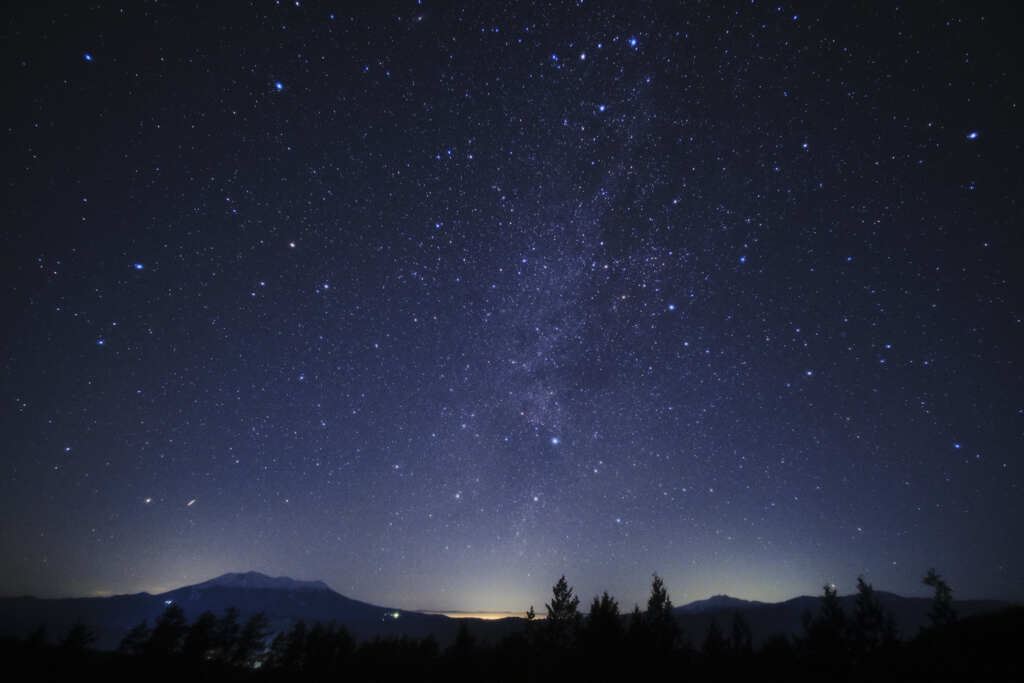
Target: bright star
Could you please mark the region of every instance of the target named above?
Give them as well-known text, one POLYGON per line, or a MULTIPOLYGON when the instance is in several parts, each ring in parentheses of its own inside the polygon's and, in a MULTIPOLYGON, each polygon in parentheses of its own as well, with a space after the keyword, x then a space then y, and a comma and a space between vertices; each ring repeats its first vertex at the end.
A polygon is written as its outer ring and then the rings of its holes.
POLYGON ((91 54, 89 53, 84 53, 83 56, 84 60, 88 62, 91 62, 93 58, 91 54))
POLYGON ((557 445, 560 443, 560 439, 557 437, 552 437, 550 441, 552 445, 557 445))
POLYGON ((279 82, 275 82, 274 86, 277 91, 279 92, 283 91, 283 83, 278 81, 279 82))
POLYGON ((977 139, 979 135, 980 134, 976 131, 972 131, 967 135, 967 139, 972 140, 977 139))

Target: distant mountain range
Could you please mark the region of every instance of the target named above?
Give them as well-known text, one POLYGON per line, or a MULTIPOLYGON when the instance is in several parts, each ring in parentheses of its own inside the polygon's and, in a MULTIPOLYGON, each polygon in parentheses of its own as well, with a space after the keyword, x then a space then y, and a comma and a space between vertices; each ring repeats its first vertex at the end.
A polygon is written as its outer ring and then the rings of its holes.
MULTIPOLYGON (((741 613, 751 629, 755 646, 774 635, 798 636, 803 634, 803 615, 806 610, 817 615, 821 601, 821 597, 803 596, 777 603, 767 603, 743 600, 724 595, 718 595, 711 598, 676 607, 674 611, 687 637, 693 645, 700 646, 712 620, 716 621, 724 633, 729 634, 734 613, 741 613)), ((930 623, 928 616, 932 602, 931 598, 909 598, 881 591, 875 591, 883 608, 894 617, 901 638, 908 639, 916 636, 920 629, 930 623)), ((994 612, 1010 605, 1010 602, 994 600, 965 600, 953 602, 959 616, 964 617, 994 612)), ((856 595, 840 596, 841 607, 849 615, 853 615, 856 595)))
MULTIPOLYGON (((61 638, 76 621, 84 622, 96 635, 96 648, 113 650, 127 631, 145 618, 151 625, 169 604, 179 604, 190 622, 207 609, 220 616, 230 606, 238 609, 242 619, 261 610, 268 616, 271 631, 288 630, 297 620, 339 623, 360 639, 393 636, 425 637, 432 634, 442 647, 453 640, 462 619, 375 605, 347 598, 320 581, 300 581, 285 577, 271 577, 255 572, 226 574, 207 581, 155 595, 144 593, 98 598, 41 599, 30 597, 0 598, 0 636, 25 637, 43 625, 52 641, 61 638)), ((674 610, 688 640, 699 647, 712 619, 728 634, 733 615, 741 612, 751 627, 755 644, 774 634, 799 635, 802 631, 802 614, 806 609, 816 613, 821 599, 805 596, 778 603, 765 603, 718 595, 681 606, 674 610)), ((928 621, 930 598, 906 598, 890 593, 878 592, 882 606, 893 614, 903 637, 913 637, 928 621)), ((524 627, 525 619, 511 617, 497 620, 470 619, 470 629, 478 639, 493 642, 524 627)), ((1010 604, 1001 600, 956 601, 955 607, 961 616, 994 612, 1010 604)), ((840 598, 844 609, 852 614, 854 595, 840 598)))

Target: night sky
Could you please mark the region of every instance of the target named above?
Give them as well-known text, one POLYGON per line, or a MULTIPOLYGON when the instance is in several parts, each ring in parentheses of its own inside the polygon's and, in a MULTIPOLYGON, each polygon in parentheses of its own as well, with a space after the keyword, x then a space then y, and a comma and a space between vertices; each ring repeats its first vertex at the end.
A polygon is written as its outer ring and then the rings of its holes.
POLYGON ((881 590, 927 596, 920 577, 934 565, 961 597, 1024 598, 1024 375, 1024 272, 1020 9, 985 3, 832 3, 829 9, 767 3, 446 3, 410 0, 360 9, 299 3, 26 3, 4 10, 4 90, 0 505, 0 593, 48 596, 160 591, 237 570, 322 580, 349 597, 412 609, 515 610, 542 604, 563 572, 585 601, 606 588, 627 608, 644 601, 656 570, 677 604, 719 593, 766 601, 818 593, 827 581, 850 593, 858 573, 881 590))

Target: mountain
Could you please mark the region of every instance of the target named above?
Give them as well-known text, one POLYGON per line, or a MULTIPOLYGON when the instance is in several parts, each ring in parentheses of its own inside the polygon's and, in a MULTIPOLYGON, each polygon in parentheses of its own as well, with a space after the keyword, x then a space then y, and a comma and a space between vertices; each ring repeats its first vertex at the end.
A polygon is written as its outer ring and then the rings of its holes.
MULTIPOLYGON (((821 597, 801 596, 778 603, 765 603, 742 600, 722 595, 675 608, 674 613, 691 644, 698 647, 702 644, 711 622, 715 621, 728 634, 735 614, 741 614, 750 626, 755 647, 776 634, 799 638, 804 633, 803 616, 805 610, 817 615, 821 602, 821 597)), ((930 598, 909 598, 881 591, 876 592, 882 607, 894 617, 901 638, 908 639, 917 635, 921 628, 931 623, 928 617, 932 602, 930 598)), ((994 600, 961 600, 954 602, 954 607, 960 617, 992 613, 1009 606, 1009 602, 994 600)), ((853 616, 856 595, 840 596, 840 603, 846 615, 853 616)))
MULTIPOLYGON (((475 638, 482 642, 493 642, 524 628, 525 620, 513 617, 491 621, 452 618, 365 603, 339 594, 321 581, 301 581, 285 577, 270 577, 256 572, 232 573, 156 595, 145 593, 98 598, 37 599, 32 597, 0 598, 0 636, 26 637, 43 624, 50 641, 60 640, 77 620, 82 622, 96 634, 96 648, 115 649, 126 632, 144 619, 151 625, 170 603, 181 606, 190 622, 207 610, 221 616, 228 607, 238 608, 241 621, 258 612, 266 613, 272 633, 289 629, 297 620, 339 623, 360 639, 394 636, 434 637, 442 648, 453 642, 460 624, 467 622, 475 638)), ((805 611, 818 612, 821 598, 804 596, 778 603, 765 603, 718 595, 673 609, 688 641, 699 648, 713 619, 728 634, 734 614, 742 614, 751 628, 755 646, 776 634, 797 638, 803 633, 802 616, 805 611)), ((894 616, 903 638, 913 638, 927 622, 932 600, 925 598, 909 598, 877 591, 882 606, 894 616)), ((1010 605, 1006 602, 990 600, 956 601, 953 605, 961 617, 991 613, 1010 605)), ((855 595, 840 597, 841 606, 849 614, 853 614, 855 595)))
POLYGON ((289 590, 297 591, 302 590, 325 591, 331 590, 323 581, 301 581, 286 577, 270 577, 255 571, 242 573, 228 573, 194 586, 195 589, 204 589, 214 587, 289 590))
POLYGON ((696 614, 720 611, 742 611, 750 608, 767 604, 762 602, 745 600, 722 594, 713 596, 707 599, 695 601, 679 607, 674 610, 677 615, 684 614, 696 614))
POLYGON ((334 621, 347 627, 356 637, 399 636, 424 637, 433 633, 440 642, 448 642, 456 633, 458 621, 441 615, 430 615, 357 601, 337 593, 321 581, 300 581, 285 577, 271 577, 255 572, 226 574, 203 582, 154 595, 145 593, 98 598, 41 599, 30 597, 0 598, 0 635, 26 636, 43 624, 51 641, 60 639, 77 620, 84 623, 97 635, 96 646, 101 649, 116 649, 124 633, 146 618, 151 625, 169 604, 179 604, 190 622, 207 609, 220 616, 229 607, 238 608, 241 621, 260 611, 268 616, 271 631, 288 630, 297 620, 329 622, 334 621))

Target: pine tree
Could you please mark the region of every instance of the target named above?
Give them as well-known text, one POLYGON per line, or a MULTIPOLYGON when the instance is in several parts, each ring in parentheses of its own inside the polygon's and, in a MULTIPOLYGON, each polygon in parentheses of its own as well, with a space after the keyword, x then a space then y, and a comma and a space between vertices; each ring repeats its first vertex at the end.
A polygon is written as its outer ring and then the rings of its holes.
POLYGON ((183 609, 178 604, 170 604, 157 619, 145 649, 149 653, 158 657, 167 656, 178 652, 187 631, 188 626, 183 609))
POLYGON ((212 611, 204 611, 189 628, 186 636, 182 650, 184 658, 191 663, 203 662, 209 657, 214 647, 217 618, 212 611))
POLYGON ((653 645, 658 649, 664 651, 669 651, 675 648, 680 638, 680 631, 678 623, 672 611, 673 605, 661 578, 656 572, 653 576, 651 590, 644 619, 649 630, 653 645))
POLYGON ((818 667, 835 672, 845 671, 848 656, 847 645, 848 624, 834 585, 825 585, 818 616, 813 618, 809 612, 804 613, 804 626, 807 633, 806 644, 818 667))
POLYGON ((140 623, 130 629, 122 639, 119 646, 119 651, 125 654, 138 655, 142 654, 151 635, 147 620, 143 619, 140 623))
POLYGON ((547 613, 547 619, 549 623, 555 623, 562 622, 575 624, 580 618, 578 610, 579 598, 574 595, 572 588, 568 586, 564 574, 553 587, 553 597, 551 603, 546 603, 547 613))
POLYGON ((734 612, 733 617, 731 631, 730 646, 733 651, 738 654, 745 655, 752 653, 753 647, 752 631, 748 623, 743 614, 739 612, 734 612))
POLYGON ((929 614, 932 624, 936 627, 956 622, 957 616, 952 604, 952 590, 943 578, 932 567, 924 577, 923 583, 934 588, 934 594, 931 612, 929 614))
POLYGON ((240 629, 239 622, 239 610, 234 607, 228 607, 218 620, 213 635, 213 656, 216 660, 226 663, 231 662, 236 647, 240 629))
POLYGON ((618 646, 622 636, 622 627, 621 618, 617 601, 606 590, 600 597, 595 596, 591 604, 584 626, 584 640, 590 656, 596 656, 607 655, 609 650, 618 646))
POLYGON ((708 628, 702 648, 703 654, 710 659, 717 659, 723 656, 728 650, 728 643, 718 623, 717 619, 713 617, 710 622, 708 628))
POLYGON ((866 583, 860 575, 857 580, 857 595, 855 599, 855 606, 853 622, 853 634, 854 646, 859 654, 866 655, 872 652, 882 644, 885 635, 886 617, 879 600, 871 585, 866 583))
POLYGON ((77 654, 81 654, 90 648, 95 641, 95 634, 81 621, 75 621, 64 638, 61 642, 61 647, 66 653, 77 654))
POLYGON ((543 625, 546 639, 549 645, 558 650, 564 651, 574 645, 581 621, 581 616, 578 610, 579 598, 574 595, 573 588, 568 585, 563 575, 553 587, 553 594, 551 602, 546 604, 547 618, 543 625))
POLYGON ((265 613, 259 612, 251 616, 246 622, 239 635, 230 660, 233 665, 238 666, 251 667, 265 648, 265 640, 268 634, 267 629, 268 621, 265 613))

